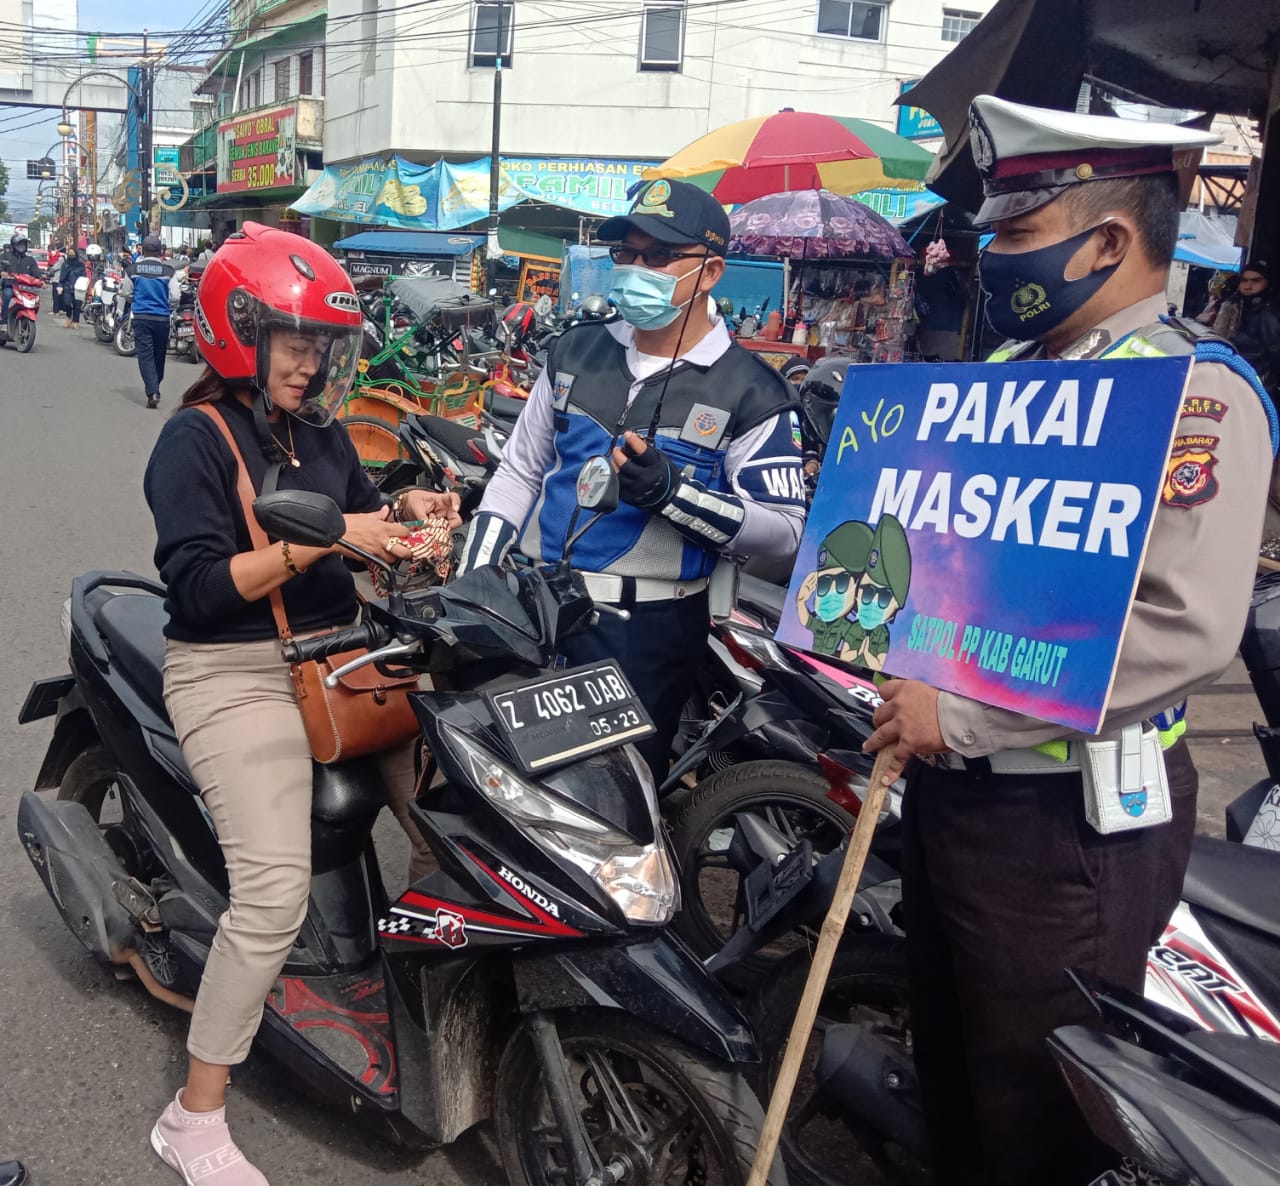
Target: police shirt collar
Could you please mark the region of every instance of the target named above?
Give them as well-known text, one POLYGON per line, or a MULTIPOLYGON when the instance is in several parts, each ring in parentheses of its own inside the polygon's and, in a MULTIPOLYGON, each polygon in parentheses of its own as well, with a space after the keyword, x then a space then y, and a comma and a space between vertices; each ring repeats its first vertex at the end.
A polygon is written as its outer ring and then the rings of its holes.
MULTIPOLYGON (((704 368, 710 367, 727 351, 732 343, 723 319, 717 316, 709 332, 691 348, 680 355, 680 361, 704 368)), ((634 327, 620 319, 606 324, 606 330, 626 349, 627 365, 633 375, 636 371, 637 352, 634 327)))
MULTIPOLYGON (((1117 311, 1100 322, 1063 352, 1063 356, 1085 358, 1094 357, 1129 334, 1145 326, 1154 325, 1167 311, 1167 302, 1162 294, 1156 294, 1117 311), (1095 345, 1088 342, 1088 338, 1102 331, 1095 345), (1086 348, 1080 352, 1075 352, 1078 345, 1086 348)), ((1047 357, 1043 348, 1029 357, 1047 357)))

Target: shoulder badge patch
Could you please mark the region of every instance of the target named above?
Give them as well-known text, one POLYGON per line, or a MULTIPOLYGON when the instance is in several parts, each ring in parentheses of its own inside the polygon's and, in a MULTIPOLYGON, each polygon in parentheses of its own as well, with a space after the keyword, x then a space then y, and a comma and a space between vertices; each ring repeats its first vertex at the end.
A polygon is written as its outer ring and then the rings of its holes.
POLYGON ((717 448, 728 426, 729 416, 728 411, 698 403, 693 405, 679 434, 679 440, 706 448, 717 448))
POLYGON ((1184 399, 1181 415, 1186 416, 1204 417, 1219 422, 1223 421, 1229 406, 1220 400, 1204 397, 1191 396, 1184 399))
POLYGON ((553 381, 553 406, 558 412, 566 410, 572 387, 576 379, 576 375, 565 372, 558 372, 553 381))
POLYGON ((803 441, 801 427, 798 414, 794 410, 789 413, 789 419, 792 442, 797 450, 802 449, 803 441))
POLYGON ((1185 508, 1190 508, 1208 502, 1216 496, 1219 490, 1219 483, 1215 473, 1217 459, 1213 451, 1219 442, 1219 437, 1208 435, 1179 436, 1174 440, 1161 499, 1166 505, 1185 508))

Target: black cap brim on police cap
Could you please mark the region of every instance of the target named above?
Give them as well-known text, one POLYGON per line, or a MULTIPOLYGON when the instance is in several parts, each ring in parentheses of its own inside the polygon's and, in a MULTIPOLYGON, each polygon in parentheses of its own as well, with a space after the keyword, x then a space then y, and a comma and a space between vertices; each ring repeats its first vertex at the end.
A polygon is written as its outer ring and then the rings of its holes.
POLYGON ((600 240, 613 243, 621 242, 629 229, 634 229, 664 244, 707 247, 712 254, 726 256, 729 236, 729 220, 722 207, 711 195, 689 183, 660 179, 646 183, 638 193, 629 212, 606 220, 596 233, 600 240))

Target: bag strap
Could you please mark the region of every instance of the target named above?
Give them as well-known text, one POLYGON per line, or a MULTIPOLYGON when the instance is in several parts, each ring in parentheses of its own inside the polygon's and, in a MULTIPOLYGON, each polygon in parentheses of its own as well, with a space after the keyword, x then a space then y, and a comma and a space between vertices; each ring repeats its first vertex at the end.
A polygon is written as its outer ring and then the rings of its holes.
MULTIPOLYGON (((265 547, 270 543, 269 539, 252 510, 255 494, 242 453, 226 419, 210 403, 194 404, 194 409, 203 413, 211 419, 224 438, 237 464, 237 488, 251 542, 255 550, 265 547)), ((292 635, 287 619, 280 590, 276 587, 268 595, 278 633, 283 643, 291 641, 292 635)))

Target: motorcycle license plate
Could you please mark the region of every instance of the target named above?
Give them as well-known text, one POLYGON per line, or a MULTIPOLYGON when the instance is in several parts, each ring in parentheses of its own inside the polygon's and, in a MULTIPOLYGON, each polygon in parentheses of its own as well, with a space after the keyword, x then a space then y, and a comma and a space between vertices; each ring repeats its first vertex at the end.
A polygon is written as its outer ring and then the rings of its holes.
POLYGON ((616 663, 603 663, 550 674, 514 688, 485 694, 494 719, 526 774, 542 771, 627 743, 649 737, 657 730, 616 663))

